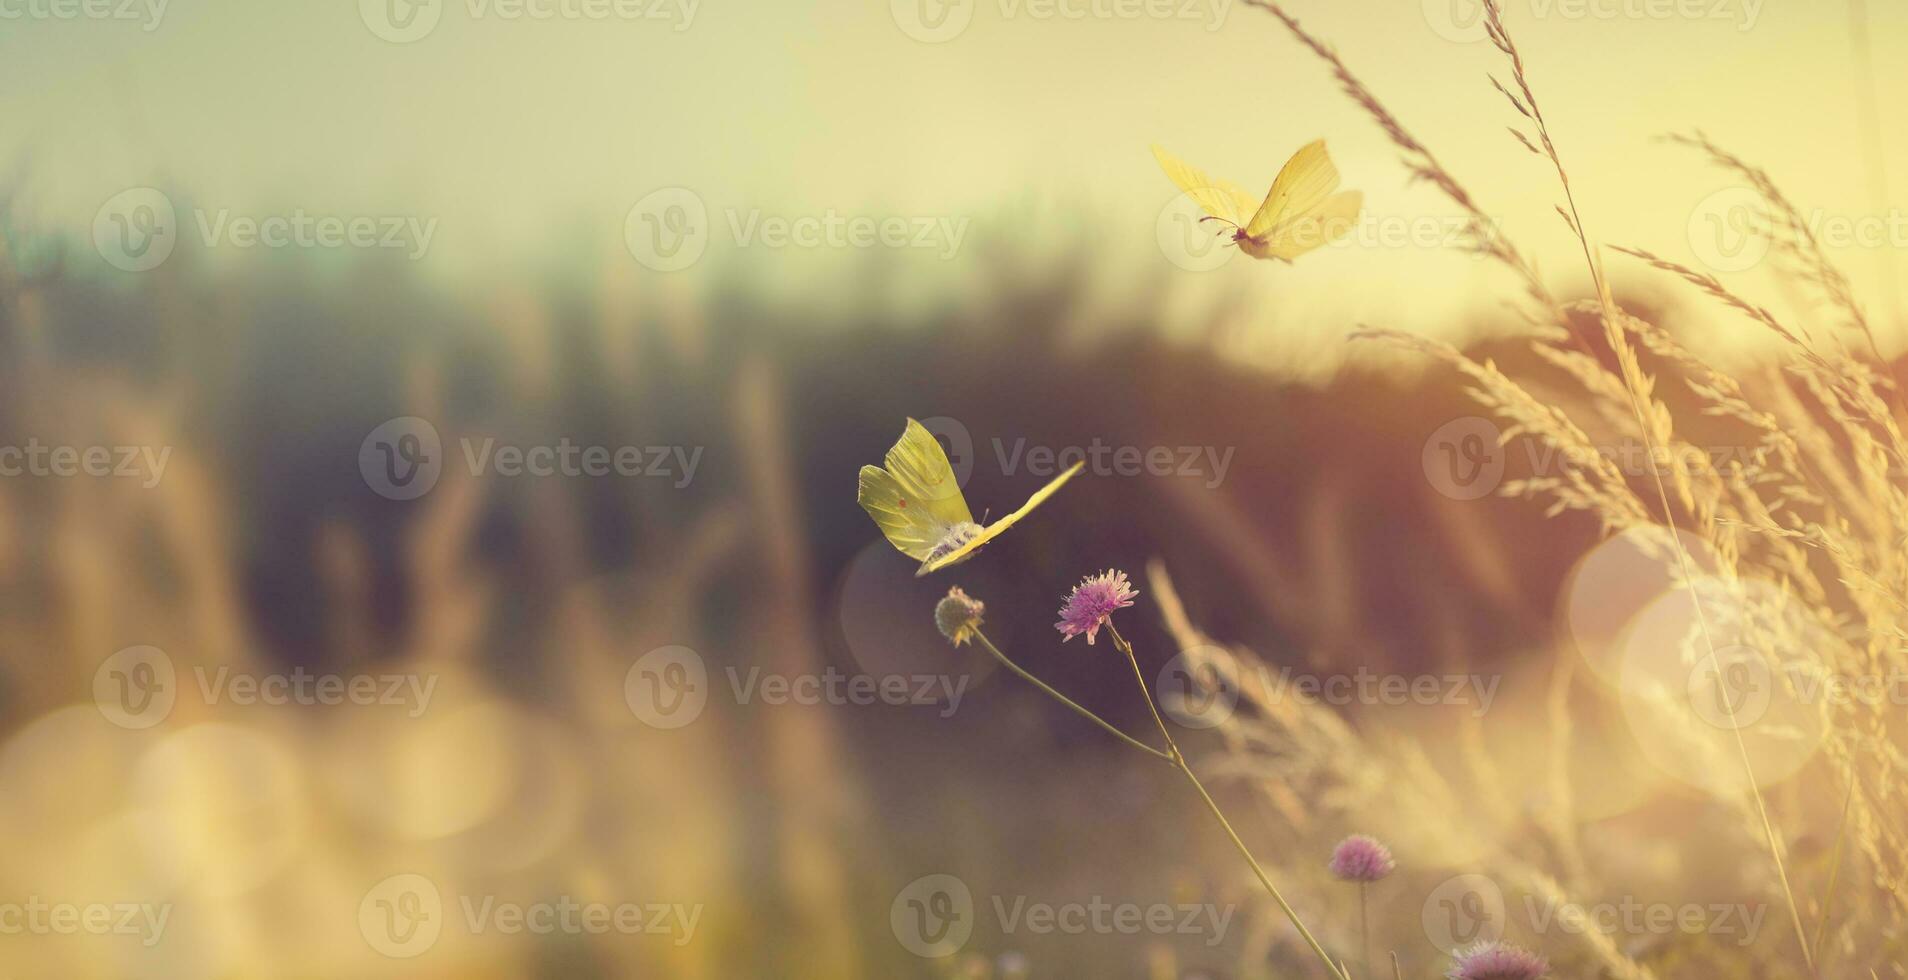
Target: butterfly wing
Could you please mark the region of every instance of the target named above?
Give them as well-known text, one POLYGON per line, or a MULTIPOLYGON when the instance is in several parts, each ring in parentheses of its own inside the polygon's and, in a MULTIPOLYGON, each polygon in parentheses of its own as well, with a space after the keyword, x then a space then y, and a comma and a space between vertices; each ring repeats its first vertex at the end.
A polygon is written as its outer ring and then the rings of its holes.
POLYGON ((1253 198, 1236 185, 1226 181, 1215 181, 1204 172, 1154 144, 1152 151, 1161 168, 1179 189, 1186 194, 1208 215, 1241 228, 1254 208, 1253 198))
POLYGON ((931 562, 924 564, 918 574, 926 574, 942 569, 966 559, 982 546, 1008 529, 1035 509, 1082 469, 1083 461, 1074 464, 1033 495, 1018 509, 985 528, 975 537, 962 546, 931 562))
POLYGON ((1268 234, 1265 249, 1268 255, 1290 261, 1307 252, 1342 238, 1354 227, 1362 207, 1362 191, 1348 191, 1330 196, 1315 209, 1296 216, 1275 228, 1268 234))
POLYGON ((892 545, 909 556, 922 561, 951 527, 973 520, 947 455, 933 435, 921 424, 910 417, 902 435, 885 457, 885 468, 865 465, 859 473, 858 502, 874 521, 892 545))
POLYGON ((1288 219, 1307 213, 1323 204, 1338 187, 1340 176, 1321 139, 1305 145, 1286 163, 1277 176, 1267 196, 1245 227, 1246 234, 1253 238, 1264 238, 1288 219))

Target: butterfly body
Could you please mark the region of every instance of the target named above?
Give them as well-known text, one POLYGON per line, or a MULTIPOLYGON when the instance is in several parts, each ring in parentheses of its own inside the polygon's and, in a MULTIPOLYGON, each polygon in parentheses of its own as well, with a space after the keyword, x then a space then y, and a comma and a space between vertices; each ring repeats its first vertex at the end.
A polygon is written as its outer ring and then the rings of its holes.
POLYGON ((1241 229, 1235 229, 1232 235, 1232 243, 1244 253, 1255 258, 1265 259, 1270 257, 1291 265, 1291 260, 1275 252, 1269 239, 1252 237, 1241 229))
MULTIPOLYGON (((984 532, 984 528, 976 523, 964 522, 952 526, 932 548, 924 560, 925 564, 931 565, 938 560, 958 552, 984 532)), ((966 553, 961 560, 970 557, 979 550, 975 549, 966 553)))
POLYGON ((1362 207, 1362 193, 1354 191, 1335 193, 1341 179, 1321 139, 1301 148, 1280 171, 1266 197, 1261 202, 1230 182, 1215 180, 1161 148, 1152 148, 1157 160, 1170 179, 1207 215, 1201 221, 1214 221, 1230 228, 1230 241, 1251 257, 1291 262, 1300 255, 1345 236, 1356 221, 1362 207))
POLYGON ((920 562, 918 577, 970 559, 984 545, 1024 517, 1080 470, 1084 463, 1076 463, 1037 492, 1020 509, 987 526, 975 523, 944 450, 934 436, 918 422, 910 418, 901 437, 889 451, 882 466, 863 466, 859 475, 858 502, 897 549, 920 562))

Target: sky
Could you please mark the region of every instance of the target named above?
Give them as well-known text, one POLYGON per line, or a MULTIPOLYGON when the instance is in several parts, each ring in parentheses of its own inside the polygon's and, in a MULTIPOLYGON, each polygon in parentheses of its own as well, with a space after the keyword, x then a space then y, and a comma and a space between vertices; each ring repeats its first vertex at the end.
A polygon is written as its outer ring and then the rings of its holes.
MULTIPOLYGON (((44 228, 92 230, 107 203, 129 188, 162 187, 185 238, 234 263, 264 251, 243 238, 245 222, 364 219, 432 274, 449 279, 544 267, 577 241, 615 273, 696 289, 740 269, 797 296, 833 271, 880 265, 930 281, 981 283, 992 248, 1007 246, 1030 261, 1087 244, 1109 287, 1162 277, 1183 312, 1241 290, 1298 345, 1340 336, 1348 322, 1452 332, 1514 289, 1504 274, 1439 245, 1453 210, 1407 176, 1393 148, 1271 16, 1233 0, 819 0, 791 3, 685 0, 384 0, 0 0, 0 160, 25 162, 14 183, 22 212, 44 228), (1231 258, 1215 269, 1185 269, 1167 253, 1175 194, 1147 149, 1154 143, 1259 193, 1294 149, 1325 137, 1347 187, 1365 191, 1368 232, 1288 266, 1231 258), (685 214, 704 238, 691 263, 644 253, 643 240, 682 232, 685 214)), ((1716 269, 1779 308, 1793 291, 1735 248, 1719 257, 1695 242, 1736 183, 1657 135, 1697 128, 1769 171, 1790 196, 1851 242, 1834 250, 1885 323, 1908 224, 1878 202, 1866 162, 1848 6, 1841 0, 1514 0, 1505 11, 1566 162, 1592 237, 1716 269)), ((1581 287, 1583 262, 1555 212, 1556 178, 1505 132, 1518 118, 1486 79, 1505 65, 1481 34, 1472 0, 1292 0, 1289 4, 1470 187, 1563 292, 1581 287)), ((1908 139, 1889 93, 1908 91, 1908 4, 1872 5, 1865 15, 1876 58, 1887 184, 1908 188, 1908 139)), ((1651 274, 1613 258, 1616 274, 1649 282, 1651 274)))

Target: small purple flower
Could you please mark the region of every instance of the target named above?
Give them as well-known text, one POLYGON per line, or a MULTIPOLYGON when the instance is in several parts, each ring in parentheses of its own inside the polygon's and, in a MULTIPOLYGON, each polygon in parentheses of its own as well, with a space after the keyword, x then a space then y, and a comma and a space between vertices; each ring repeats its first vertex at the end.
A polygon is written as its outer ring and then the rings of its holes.
POLYGON ((1390 850, 1376 839, 1365 835, 1353 835, 1340 842, 1335 849, 1329 863, 1330 869, 1335 876, 1347 881, 1374 882, 1388 875, 1396 866, 1390 850))
POLYGON ((1548 962, 1540 956, 1516 946, 1497 942, 1483 942, 1457 952, 1453 968, 1445 975, 1450 980, 1539 980, 1548 972, 1548 962))
POLYGON ((1131 587, 1124 572, 1109 569, 1101 574, 1085 578, 1069 595, 1059 613, 1061 620, 1054 625, 1063 635, 1063 642, 1081 634, 1085 634, 1088 645, 1092 645, 1099 627, 1107 622, 1113 611, 1131 606, 1138 591, 1131 587))
POLYGON ((935 619, 938 630, 957 648, 967 642, 982 623, 985 604, 967 595, 960 587, 952 587, 946 596, 937 603, 935 610, 935 619))

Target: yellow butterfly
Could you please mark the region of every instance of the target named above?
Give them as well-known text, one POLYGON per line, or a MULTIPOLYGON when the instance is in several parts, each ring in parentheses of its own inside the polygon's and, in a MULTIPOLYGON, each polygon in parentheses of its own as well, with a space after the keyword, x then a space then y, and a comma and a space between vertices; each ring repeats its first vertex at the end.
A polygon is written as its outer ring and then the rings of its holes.
POLYGON ((860 470, 858 501, 894 546, 908 556, 922 562, 917 578, 968 559, 983 545, 1011 527, 1049 497, 1082 468, 1084 460, 1073 465, 1037 492, 1019 509, 984 528, 974 522, 943 448, 929 430, 910 417, 902 436, 886 455, 885 468, 867 465, 860 470))
POLYGON ((1341 179, 1321 139, 1302 147, 1281 169, 1263 202, 1258 202, 1235 184, 1210 179, 1206 174, 1155 145, 1152 152, 1170 179, 1192 199, 1211 219, 1232 227, 1232 241, 1254 258, 1276 258, 1289 263, 1302 254, 1340 238, 1350 230, 1362 206, 1362 192, 1352 191, 1334 194, 1341 179))

